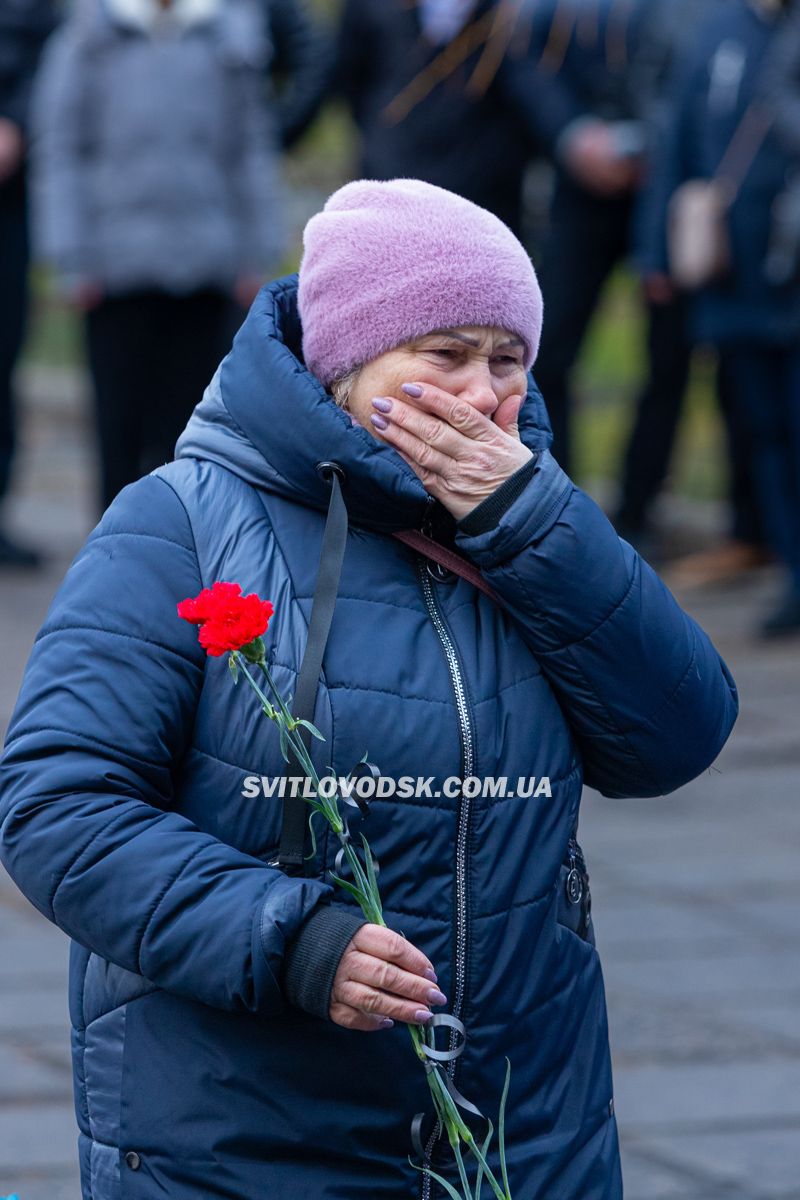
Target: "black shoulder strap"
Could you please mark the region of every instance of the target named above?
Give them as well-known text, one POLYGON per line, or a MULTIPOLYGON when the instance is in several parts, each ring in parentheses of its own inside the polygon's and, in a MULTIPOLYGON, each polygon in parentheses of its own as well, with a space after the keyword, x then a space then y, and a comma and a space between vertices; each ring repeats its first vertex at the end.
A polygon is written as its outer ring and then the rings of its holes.
MULTIPOLYGON (((291 708, 293 716, 313 722, 316 696, 323 658, 336 602, 348 530, 348 516, 337 474, 343 474, 337 464, 322 463, 317 467, 321 474, 327 467, 326 477, 330 477, 331 493, 309 626, 308 638, 291 708)), ((301 793, 306 775, 299 763, 294 762, 286 765, 284 773, 286 779, 281 840, 277 863, 287 874, 304 875, 305 834, 310 810, 301 793), (297 795, 291 796, 290 791, 292 779, 297 779, 297 795)), ((300 737, 308 750, 312 736, 307 728, 300 726, 300 737)))

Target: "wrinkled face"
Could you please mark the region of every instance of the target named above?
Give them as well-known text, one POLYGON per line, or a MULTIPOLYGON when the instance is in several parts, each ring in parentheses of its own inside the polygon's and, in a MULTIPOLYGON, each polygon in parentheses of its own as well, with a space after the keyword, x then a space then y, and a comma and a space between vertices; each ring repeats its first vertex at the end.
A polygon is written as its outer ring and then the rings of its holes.
POLYGON ((351 389, 347 408, 358 422, 375 434, 370 418, 373 398, 380 397, 409 400, 400 389, 404 383, 419 383, 432 385, 471 404, 490 420, 504 399, 515 394, 525 395, 527 388, 526 372, 523 365, 525 349, 522 339, 506 330, 481 326, 467 326, 436 331, 415 339, 384 354, 362 367, 351 389))

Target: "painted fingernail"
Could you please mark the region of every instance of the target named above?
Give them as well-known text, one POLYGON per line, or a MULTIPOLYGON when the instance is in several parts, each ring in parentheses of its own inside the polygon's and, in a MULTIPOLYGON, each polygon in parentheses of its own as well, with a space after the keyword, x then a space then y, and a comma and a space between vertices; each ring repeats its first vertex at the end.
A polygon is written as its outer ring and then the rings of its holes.
POLYGON ((428 1003, 436 1005, 443 1005, 447 1003, 447 998, 439 989, 430 989, 427 994, 428 1003))
POLYGON ((430 1020, 433 1014, 427 1010, 420 1009, 415 1012, 415 1023, 425 1023, 430 1020))
POLYGON ((392 401, 391 399, 379 397, 372 400, 373 407, 383 413, 388 413, 392 408, 392 401))
POLYGON ((434 983, 438 983, 438 977, 435 971, 431 968, 426 968, 423 973, 425 978, 434 983))
POLYGON ((373 413, 370 418, 374 426, 380 430, 384 430, 388 428, 389 422, 381 414, 373 413))
POLYGON ((421 397, 423 393, 423 388, 417 384, 406 383, 401 386, 401 390, 409 396, 417 398, 421 397))
POLYGON ((381 1020, 379 1028, 383 1029, 387 1029, 393 1027, 394 1023, 393 1019, 386 1018, 381 1020))

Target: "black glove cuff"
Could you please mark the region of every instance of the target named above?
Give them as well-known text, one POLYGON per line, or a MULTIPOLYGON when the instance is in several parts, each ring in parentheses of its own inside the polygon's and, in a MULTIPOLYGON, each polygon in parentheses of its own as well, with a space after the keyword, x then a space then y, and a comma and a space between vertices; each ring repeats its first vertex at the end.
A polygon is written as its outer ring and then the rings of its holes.
POLYGON ((349 942, 359 927, 367 922, 358 912, 342 907, 326 904, 314 911, 289 943, 284 957, 283 984, 284 993, 288 1003, 322 1019, 329 1019, 331 992, 338 965, 349 942))

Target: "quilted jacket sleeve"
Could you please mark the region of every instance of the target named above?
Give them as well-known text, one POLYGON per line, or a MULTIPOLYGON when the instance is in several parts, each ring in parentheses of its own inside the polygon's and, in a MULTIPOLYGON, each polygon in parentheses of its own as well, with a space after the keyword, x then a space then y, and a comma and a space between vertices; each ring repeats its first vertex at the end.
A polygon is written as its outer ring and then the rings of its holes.
POLYGON ((86 116, 92 105, 92 75, 78 35, 68 25, 54 34, 45 51, 34 87, 31 114, 31 185, 34 247, 37 256, 48 261, 64 276, 72 277, 91 270, 90 231, 87 220, 86 186, 91 148, 86 116))
POLYGON ((152 475, 127 488, 113 504, 72 565, 34 644, 0 766, 0 858, 11 876, 35 906, 84 947, 170 991, 226 1010, 281 1012, 285 1003, 279 983, 286 947, 331 888, 317 880, 291 878, 207 834, 170 809, 173 790, 172 773, 191 737, 205 660, 194 629, 176 618, 175 603, 202 587, 188 518, 173 489, 162 479, 152 475))
POLYGON ((679 606, 652 569, 617 534, 595 503, 571 483, 547 450, 542 452, 530 483, 492 530, 470 537, 459 531, 455 542, 473 560, 507 605, 555 692, 582 752, 586 783, 611 797, 667 794, 695 777, 712 763, 729 735, 739 708, 734 680, 705 633, 679 606))

